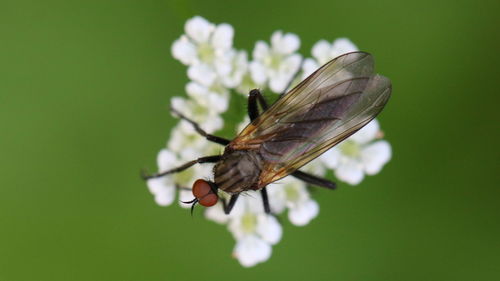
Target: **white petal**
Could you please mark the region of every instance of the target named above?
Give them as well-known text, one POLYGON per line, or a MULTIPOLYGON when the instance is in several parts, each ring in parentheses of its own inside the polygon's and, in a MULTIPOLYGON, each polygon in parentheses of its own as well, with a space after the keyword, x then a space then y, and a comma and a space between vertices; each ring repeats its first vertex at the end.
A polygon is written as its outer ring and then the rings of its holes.
POLYGON ((287 75, 279 75, 281 76, 271 78, 269 82, 269 86, 271 90, 275 93, 279 93, 278 94, 283 92, 287 86, 290 80, 290 77, 287 75))
POLYGON ((160 206, 167 206, 172 204, 175 198, 174 193, 167 192, 163 192, 161 193, 157 193, 154 198, 156 203, 160 206))
MULTIPOLYGON (((235 212, 234 207, 230 214, 231 216, 228 225, 228 229, 236 240, 239 240, 243 238, 249 234, 253 234, 256 232, 254 231, 248 231, 245 227, 243 220, 248 219, 249 216, 255 216, 254 214, 250 214, 246 212, 244 212, 240 215, 236 216, 233 212, 235 212)), ((241 206, 241 204, 240 199, 236 202, 239 202, 241 206)))
POLYGON ((378 122, 375 118, 371 121, 367 125, 351 136, 348 139, 362 144, 367 143, 373 140, 376 136, 380 130, 380 127, 378 122))
POLYGON ((212 45, 217 49, 223 49, 220 51, 223 51, 231 48, 233 40, 234 31, 232 26, 228 24, 223 23, 218 25, 215 30, 212 39, 212 45))
POLYGON ((193 80, 200 83, 201 84, 208 87, 212 85, 214 82, 216 78, 216 73, 214 69, 213 68, 206 64, 195 64, 197 65, 193 65, 188 68, 188 77, 193 80))
POLYGON ((318 215, 319 211, 319 206, 316 201, 311 199, 306 201, 294 208, 291 208, 288 213, 288 217, 291 223, 297 226, 303 226, 307 224, 314 218, 318 215))
POLYGON ((343 163, 340 164, 335 171, 335 176, 339 179, 352 185, 356 185, 360 183, 364 177, 363 169, 362 165, 355 160, 351 159, 343 163))
POLYGON ((237 241, 233 253, 243 267, 250 267, 255 265, 258 263, 265 261, 269 259, 271 255, 272 249, 270 245, 261 239, 254 235, 249 235, 237 241))
POLYGON ((279 72, 274 75, 270 75, 269 80, 269 85, 272 91, 276 93, 280 93, 286 90, 286 88, 297 72, 299 70, 301 62, 301 55, 295 54, 287 57, 282 61, 279 67, 279 72))
POLYGON ((196 103, 204 107, 209 109, 214 112, 219 113, 225 112, 227 110, 229 101, 228 97, 228 93, 224 88, 222 89, 224 92, 219 93, 211 91, 207 87, 195 82, 191 82, 186 85, 186 91, 191 98, 196 101, 196 103))
POLYGON ((309 193, 307 190, 306 183, 292 177, 288 177, 281 180, 284 184, 283 188, 284 188, 286 195, 287 206, 290 208, 294 208, 301 204, 305 201, 309 200, 309 193))
POLYGON ((207 95, 208 91, 207 87, 200 84, 196 82, 192 82, 192 81, 187 84, 186 85, 185 89, 188 95, 194 99, 197 99, 204 96, 205 95, 207 95))
POLYGON ((201 126, 206 132, 211 133, 212 133, 222 128, 224 123, 223 119, 219 116, 207 116, 207 118, 203 123, 202 121, 201 126))
POLYGON ((286 55, 291 54, 299 49, 300 45, 300 41, 299 37, 295 34, 291 33, 287 33, 283 35, 281 31, 278 31, 274 32, 271 38, 271 44, 274 51, 281 54, 285 54, 286 55))
POLYGON ((281 63, 279 68, 280 72, 286 73, 290 78, 290 80, 293 76, 299 69, 301 64, 302 58, 302 56, 298 54, 294 54, 285 58, 281 63))
POLYGON ((281 183, 274 183, 267 186, 268 195, 270 207, 273 214, 280 214, 285 210, 286 206, 286 194, 284 189, 284 185, 281 183))
POLYGON ((199 16, 195 16, 187 21, 185 25, 185 31, 187 35, 195 41, 199 43, 207 42, 209 37, 213 31, 214 29, 214 25, 210 23, 205 19, 199 16))
POLYGON ((229 51, 225 51, 224 55, 219 56, 215 59, 213 63, 217 74, 220 77, 224 77, 230 75, 231 72, 233 68, 232 62, 232 58, 234 55, 233 53, 229 51))
POLYGON ((246 201, 246 211, 255 214, 264 214, 264 209, 262 199, 260 192, 256 191, 254 191, 248 190, 250 191, 246 191, 244 196, 246 201))
POLYGON ((356 51, 358 50, 357 46, 351 41, 349 39, 345 38, 339 38, 334 41, 332 45, 331 50, 330 56, 332 59, 343 54, 356 51))
POLYGON ((222 204, 218 203, 214 206, 206 208, 206 209, 204 213, 206 218, 216 222, 220 224, 224 224, 227 223, 230 217, 224 213, 224 212, 222 204))
POLYGON ((340 155, 340 151, 337 147, 333 147, 320 156, 320 159, 328 168, 333 169, 337 168, 339 164, 340 155))
POLYGON ((155 194, 160 193, 169 188, 168 186, 168 182, 166 185, 166 176, 162 176, 164 177, 156 178, 152 178, 147 180, 147 185, 150 192, 150 193, 155 194))
POLYGON ((188 104, 186 99, 181 97, 180 97, 175 96, 171 98, 171 102, 170 103, 172 107, 181 112, 183 112, 188 109, 188 104))
POLYGON ((254 60, 256 60, 263 61, 268 55, 269 57, 269 51, 270 53, 269 46, 263 41, 257 41, 254 48, 252 55, 254 60))
POLYGON ((362 160, 364 167, 365 172, 370 175, 373 175, 378 173, 386 163, 390 160, 391 156, 391 148, 390 144, 386 141, 381 140, 367 146, 362 149, 361 154, 362 160))
POLYGON ((231 72, 226 75, 221 77, 223 83, 226 87, 230 88, 234 88, 240 85, 242 81, 243 77, 247 71, 248 67, 247 53, 243 51, 238 52, 232 52, 231 57, 231 72))
POLYGON ((319 63, 321 65, 327 62, 332 59, 330 54, 331 48, 331 47, 330 43, 325 40, 319 40, 313 47, 311 51, 311 52, 313 56, 319 63))
POLYGON ((278 30, 274 32, 273 33, 271 36, 271 45, 274 50, 275 52, 276 50, 275 48, 279 49, 279 47, 281 47, 283 39, 283 32, 280 30, 278 30))
MULTIPOLYGON (((188 146, 187 143, 185 143, 179 153, 180 157, 180 161, 181 159, 183 163, 184 162, 190 161, 201 156, 200 153, 200 149, 197 149, 193 147, 188 146)), ((185 181, 184 181, 181 183, 190 183, 185 181)), ((184 142, 187 142, 187 140, 184 140, 184 142)))
POLYGON ((273 245, 279 242, 282 236, 282 228, 279 222, 274 216, 266 214, 262 214, 258 216, 258 220, 257 233, 261 236, 263 240, 273 245))
POLYGON ((184 36, 182 36, 182 37, 175 41, 172 46, 171 50, 173 57, 177 59, 183 63, 183 64, 188 65, 196 62, 197 60, 197 54, 196 47, 184 36))
POLYGON ((170 180, 169 180, 164 177, 160 178, 156 178, 150 179, 146 182, 150 191, 150 192, 154 194, 154 198, 157 204, 161 206, 167 206, 171 204, 175 198, 175 187, 171 184, 170 180))
POLYGON ((164 171, 170 169, 177 161, 175 154, 171 151, 167 149, 162 149, 157 156, 157 163, 160 171, 164 171))
POLYGON ((256 84, 264 84, 266 81, 267 80, 266 71, 265 67, 260 63, 256 61, 252 61, 249 66, 251 77, 253 81, 255 81, 256 84))
POLYGON ((179 130, 183 132, 184 134, 189 135, 198 135, 194 127, 190 123, 186 121, 181 119, 178 123, 179 130))
POLYGON ((304 79, 311 75, 314 71, 316 71, 319 67, 318 63, 313 59, 309 58, 306 58, 303 63, 302 67, 303 75, 302 73, 302 78, 304 79))
POLYGON ((205 105, 209 107, 210 107, 215 111, 218 113, 221 113, 226 111, 228 107, 229 99, 225 96, 212 93, 211 92, 208 96, 208 104, 205 105))

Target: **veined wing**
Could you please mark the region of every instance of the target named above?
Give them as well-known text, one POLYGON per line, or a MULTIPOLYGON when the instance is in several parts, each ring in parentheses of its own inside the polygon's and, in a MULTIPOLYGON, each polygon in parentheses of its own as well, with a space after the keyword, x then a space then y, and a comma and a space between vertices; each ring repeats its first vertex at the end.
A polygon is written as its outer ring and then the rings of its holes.
POLYGON ((264 186, 289 174, 304 165, 354 133, 374 118, 382 109, 386 103, 391 93, 391 84, 388 78, 378 75, 373 75, 373 59, 370 54, 362 52, 354 52, 337 57, 323 66, 280 99, 261 115, 246 127, 229 145, 235 149, 258 149, 265 163, 260 178, 259 185, 264 186))

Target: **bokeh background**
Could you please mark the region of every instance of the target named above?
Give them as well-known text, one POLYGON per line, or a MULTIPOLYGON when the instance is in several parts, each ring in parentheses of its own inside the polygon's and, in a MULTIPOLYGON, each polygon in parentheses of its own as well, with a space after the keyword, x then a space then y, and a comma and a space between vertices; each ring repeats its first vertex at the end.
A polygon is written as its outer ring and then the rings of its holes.
POLYGON ((12 281, 103 280, 390 280, 500 280, 499 101, 499 1, 442 1, 240 1, 45 1, 1 0, 0 9, 0 280, 12 281), (234 242, 226 228, 204 219, 199 211, 192 219, 187 211, 175 205, 166 208, 158 207, 138 174, 141 167, 156 168, 155 158, 176 121, 167 112, 170 96, 185 95, 186 68, 171 57, 170 46, 182 33, 185 20, 198 14, 215 23, 228 22, 236 28, 234 47, 251 51, 256 40, 268 40, 273 31, 279 29, 298 34, 302 41, 301 53, 309 56, 312 45, 320 40, 347 36, 362 49, 375 55, 378 72, 391 78, 394 86, 393 97, 380 117, 382 127, 393 147, 393 159, 379 175, 368 178, 355 188, 344 184, 336 191, 317 190, 314 195, 321 205, 321 214, 306 227, 295 227, 284 220, 284 235, 268 262, 249 269, 242 268, 230 255, 234 242))

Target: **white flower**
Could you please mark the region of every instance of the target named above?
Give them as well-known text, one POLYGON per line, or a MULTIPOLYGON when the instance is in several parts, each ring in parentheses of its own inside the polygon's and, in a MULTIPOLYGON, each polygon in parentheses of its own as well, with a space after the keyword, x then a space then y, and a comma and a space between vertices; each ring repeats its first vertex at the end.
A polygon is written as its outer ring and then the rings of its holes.
POLYGON ((188 77, 192 80, 204 86, 209 87, 216 81, 217 75, 213 68, 210 66, 206 64, 195 64, 188 68, 188 77))
POLYGON ((213 132, 223 127, 223 120, 214 109, 215 108, 208 107, 204 104, 201 104, 196 101, 179 97, 173 97, 171 100, 171 104, 177 111, 181 112, 189 118, 196 122, 198 122, 201 127, 209 133, 213 132))
MULTIPOLYGON (((147 184, 150 191, 154 196, 156 203, 161 206, 166 206, 171 205, 175 198, 175 189, 176 191, 175 183, 173 178, 167 175, 157 178, 152 178, 147 180, 147 184)), ((177 161, 175 154, 167 149, 162 149, 159 153, 157 157, 157 161, 160 171, 168 170, 171 164, 177 161)))
MULTIPOLYGON (((210 175, 213 165, 208 163, 201 164, 195 165, 181 172, 167 175, 157 178, 152 178, 147 180, 147 184, 150 191, 154 196, 157 204, 161 206, 167 206, 172 204, 175 198, 175 194, 178 187, 180 188, 179 201, 180 206, 187 208, 191 206, 181 202, 183 201, 189 201, 193 199, 191 188, 193 182, 204 175, 210 175)), ((174 168, 183 164, 188 161, 178 158, 173 151, 166 149, 162 149, 159 153, 157 159, 159 171, 165 171, 174 168)), ((188 156, 189 161, 200 156, 199 152, 192 151, 193 154, 188 156)))
MULTIPOLYGON (((234 31, 231 25, 223 23, 224 24, 214 25, 201 17, 195 16, 187 21, 185 27, 186 34, 181 36, 172 46, 172 52, 173 56, 184 64, 188 66, 188 77, 195 82, 208 88, 215 87, 220 88, 219 84, 232 88, 238 85, 247 69, 247 57, 244 51, 235 51, 232 46, 234 31)), ((208 90, 213 92, 213 89, 208 90)))
POLYGON ((233 254, 239 261, 244 266, 248 267, 267 260, 271 254, 271 246, 279 242, 282 235, 282 230, 281 226, 275 217, 264 212, 261 197, 259 192, 248 192, 247 194, 240 196, 229 219, 228 228, 231 232, 237 241, 233 254))
POLYGON ((219 113, 225 112, 227 110, 229 101, 229 94, 228 90, 221 85, 217 83, 212 84, 210 87, 207 87, 195 82, 189 82, 186 86, 186 91, 189 96, 197 103, 207 108, 214 112, 219 113))
POLYGON ((259 84, 252 78, 251 71, 247 71, 242 77, 241 79, 241 83, 235 88, 237 92, 246 96, 249 94, 250 90, 263 88, 264 86, 263 84, 259 84))
POLYGON ((195 16, 186 22, 185 29, 186 35, 182 35, 172 46, 172 55, 186 65, 194 65, 199 64, 212 65, 219 59, 225 56, 227 51, 231 50, 234 32, 232 26, 228 24, 224 24, 214 25, 203 18, 198 16, 195 16))
POLYGON ((339 38, 334 40, 331 44, 325 40, 321 40, 316 43, 313 47, 311 51, 313 58, 309 58, 305 59, 302 67, 303 73, 302 77, 304 79, 314 72, 321 66, 334 58, 346 53, 357 51, 358 49, 349 39, 345 38, 339 38))
POLYGON ((334 58, 346 53, 347 53, 359 50, 349 39, 345 38, 339 38, 334 41, 331 44, 324 40, 321 40, 314 45, 312 49, 312 55, 321 65, 325 63, 334 58))
POLYGON ((168 177, 164 176, 165 177, 153 178, 147 180, 147 185, 150 192, 154 195, 154 199, 157 204, 161 206, 166 206, 171 205, 175 197, 175 185, 172 179, 168 177))
POLYGON ((376 140, 380 132, 378 121, 374 119, 362 129, 335 147, 331 149, 322 155, 321 159, 327 167, 335 169, 335 176, 339 179, 353 185, 360 183, 364 179, 364 174, 373 175, 379 172, 382 168, 391 158, 391 146, 386 140, 376 140))
POLYGON ((237 241, 233 251, 233 256, 238 259, 241 265, 245 267, 250 267, 254 266, 259 263, 263 262, 269 259, 271 255, 272 251, 272 247, 267 243, 255 235, 248 235, 237 241))
MULTIPOLYGON (((312 58, 303 60, 297 52, 301 42, 296 34, 274 31, 269 44, 258 40, 252 54, 252 61, 248 61, 247 53, 233 48, 233 28, 228 24, 214 24, 197 15, 186 22, 185 32, 172 44, 171 51, 174 57, 187 66, 187 75, 190 80, 185 87, 187 98, 175 97, 171 98, 171 106, 198 124, 202 129, 211 134, 222 128, 224 123, 221 114, 227 111, 232 90, 247 95, 251 89, 269 89, 276 93, 282 93, 302 66, 303 79, 326 62, 344 53, 358 50, 349 39, 341 38, 330 43, 322 39, 312 47, 312 58)), ((310 195, 306 183, 289 175, 278 182, 268 185, 267 190, 272 215, 265 213, 260 192, 250 191, 241 193, 230 214, 225 215, 222 202, 204 210, 205 217, 220 224, 225 224, 236 240, 233 253, 242 266, 249 267, 268 260, 272 252, 272 246, 280 241, 283 229, 275 216, 285 212, 293 225, 302 226, 307 224, 319 214, 319 205, 310 195)), ((388 143, 380 139, 379 124, 375 121, 323 155, 304 166, 301 170, 321 177, 325 175, 327 168, 333 169, 339 179, 354 184, 360 182, 365 174, 377 174, 390 157, 391 149, 388 143)), ((221 155, 224 148, 199 135, 189 122, 181 120, 172 130, 166 148, 160 151, 157 159, 160 172, 169 170, 203 156, 221 155)), ((213 176, 213 164, 196 164, 184 171, 148 180, 147 185, 159 206, 171 205, 175 201, 177 190, 179 195, 177 200, 182 207, 187 208, 192 206, 180 202, 193 200, 192 185, 195 180, 213 176)), ((237 134, 251 122, 245 109, 241 114, 243 122, 236 126, 237 134)), ((218 195, 228 202, 230 195, 220 190, 218 195)), ((292 86, 301 80, 300 76, 294 79, 292 86)))
POLYGON ((271 47, 263 41, 258 41, 255 46, 253 53, 253 59, 255 60, 250 63, 250 68, 251 76, 257 85, 263 85, 268 83, 271 90, 276 93, 280 93, 283 92, 290 81, 299 69, 301 62, 301 55, 295 53, 300 46, 300 41, 297 35, 290 33, 284 34, 280 31, 276 31, 271 38, 271 47))
POLYGON ((232 50, 222 59, 218 62, 216 67, 221 83, 225 86, 229 88, 233 88, 238 87, 242 83, 243 77, 247 71, 248 67, 248 57, 246 51, 238 51, 232 50))
POLYGON ((268 186, 271 209, 274 212, 278 214, 282 212, 286 206, 289 210, 288 213, 288 217, 292 224, 299 226, 303 226, 307 224, 319 214, 319 206, 316 201, 311 199, 305 183, 290 176, 288 176, 281 180, 268 186))
POLYGON ((187 122, 188 121, 181 120, 171 131, 169 140, 167 146, 170 150, 175 151, 180 154, 180 158, 185 159, 190 159, 188 158, 195 153, 192 151, 199 151, 204 149, 206 145, 206 139, 198 134, 194 129, 192 125, 187 122))

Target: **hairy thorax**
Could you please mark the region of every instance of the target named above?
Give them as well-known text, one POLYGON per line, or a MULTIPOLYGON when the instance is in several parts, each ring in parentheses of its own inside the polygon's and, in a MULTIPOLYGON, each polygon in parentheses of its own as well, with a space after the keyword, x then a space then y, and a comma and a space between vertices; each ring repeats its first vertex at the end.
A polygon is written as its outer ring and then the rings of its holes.
POLYGON ((256 151, 248 150, 226 150, 223 155, 221 161, 216 164, 214 168, 214 180, 216 185, 222 190, 229 193, 237 193, 248 190, 257 190, 258 186, 259 176, 261 172, 262 164, 262 160, 260 156, 256 151))

